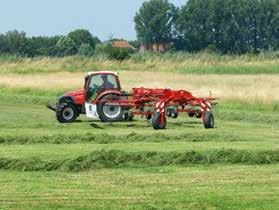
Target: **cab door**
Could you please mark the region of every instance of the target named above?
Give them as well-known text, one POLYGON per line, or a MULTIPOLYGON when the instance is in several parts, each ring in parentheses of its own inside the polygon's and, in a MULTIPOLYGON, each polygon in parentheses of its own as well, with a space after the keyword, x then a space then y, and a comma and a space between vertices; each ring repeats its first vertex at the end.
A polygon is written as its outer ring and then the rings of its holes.
POLYGON ((98 118, 97 107, 96 101, 95 103, 94 103, 99 95, 103 92, 109 90, 120 90, 120 87, 118 79, 116 75, 110 74, 94 74, 88 79, 87 86, 85 91, 86 97, 86 101, 85 106, 86 112, 86 116, 90 118, 98 118))

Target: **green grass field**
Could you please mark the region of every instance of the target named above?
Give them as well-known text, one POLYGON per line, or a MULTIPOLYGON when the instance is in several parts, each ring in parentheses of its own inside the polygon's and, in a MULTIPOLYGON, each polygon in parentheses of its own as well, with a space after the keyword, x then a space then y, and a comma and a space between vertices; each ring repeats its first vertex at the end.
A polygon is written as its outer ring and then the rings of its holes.
POLYGON ((279 173, 278 165, 251 166, 239 165, 219 165, 205 166, 195 165, 185 167, 179 166, 157 167, 132 168, 103 169, 91 171, 75 173, 55 172, 33 172, 1 171, 1 190, 0 194, 1 204, 3 209, 96 209, 277 209, 279 204, 278 199, 278 195, 279 191, 278 187, 279 173))
POLYGON ((198 119, 189 118, 184 115, 177 120, 168 120, 167 130, 155 131, 147 120, 138 117, 132 122, 109 123, 105 124, 82 117, 74 124, 57 124, 54 113, 46 108, 44 104, 55 99, 64 90, 38 90, 34 88, 9 88, 2 86, 0 90, 0 187, 0 209, 159 209, 278 209, 279 203, 279 120, 278 103, 274 101, 267 104, 245 101, 221 100, 219 105, 215 109, 216 129, 206 131, 198 119))
POLYGON ((279 70, 278 52, 255 55, 225 56, 203 53, 194 54, 182 53, 152 54, 135 54, 129 59, 122 62, 112 61, 96 56, 91 58, 77 57, 55 58, 24 58, 9 56, 0 56, 0 210, 13 209, 154 209, 279 209, 279 96, 278 92, 279 70), (54 102, 58 96, 69 90, 81 88, 85 70, 120 70, 120 76, 124 89, 128 90, 135 86, 183 88, 190 90, 212 90, 216 97, 220 97, 219 104, 215 108, 216 128, 212 130, 205 130, 200 120, 181 115, 178 120, 168 119, 167 129, 162 131, 154 131, 149 121, 137 117, 133 122, 103 123, 81 117, 74 124, 60 124, 56 121, 54 113, 44 106, 49 102, 54 102))

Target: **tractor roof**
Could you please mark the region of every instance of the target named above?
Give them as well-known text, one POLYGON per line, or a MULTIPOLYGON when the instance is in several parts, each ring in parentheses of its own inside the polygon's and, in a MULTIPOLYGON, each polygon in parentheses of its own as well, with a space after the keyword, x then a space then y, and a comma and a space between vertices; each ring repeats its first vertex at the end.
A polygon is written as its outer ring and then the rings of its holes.
POLYGON ((95 74, 112 74, 116 76, 120 75, 119 74, 119 72, 107 71, 97 71, 95 72, 88 72, 87 75, 89 76, 95 74))

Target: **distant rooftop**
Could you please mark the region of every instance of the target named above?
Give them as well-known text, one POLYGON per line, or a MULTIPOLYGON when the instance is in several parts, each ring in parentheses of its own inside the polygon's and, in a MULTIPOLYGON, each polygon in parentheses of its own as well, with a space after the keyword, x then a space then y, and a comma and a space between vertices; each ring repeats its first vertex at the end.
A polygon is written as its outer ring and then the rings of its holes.
POLYGON ((113 41, 113 46, 121 48, 129 48, 135 50, 135 48, 126 41, 113 41))

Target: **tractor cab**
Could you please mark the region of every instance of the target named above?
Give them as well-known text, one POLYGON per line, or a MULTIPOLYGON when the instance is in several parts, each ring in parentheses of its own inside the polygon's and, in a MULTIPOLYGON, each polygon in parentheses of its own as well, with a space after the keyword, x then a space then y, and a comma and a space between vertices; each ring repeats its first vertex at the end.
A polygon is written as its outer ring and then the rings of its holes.
POLYGON ((120 91, 121 89, 119 80, 118 75, 118 73, 116 72, 102 71, 104 72, 89 72, 86 77, 85 80, 85 87, 84 85, 85 91, 85 98, 87 102, 91 102, 95 100, 103 93, 107 91, 112 91, 112 90, 116 91, 120 91))
POLYGON ((118 121, 123 115, 123 111, 121 106, 109 105, 105 101, 115 100, 119 100, 121 96, 121 89, 119 80, 117 72, 102 71, 104 72, 91 72, 86 76, 84 90, 85 88, 85 106, 86 116, 89 118, 99 118, 103 121, 118 121))

